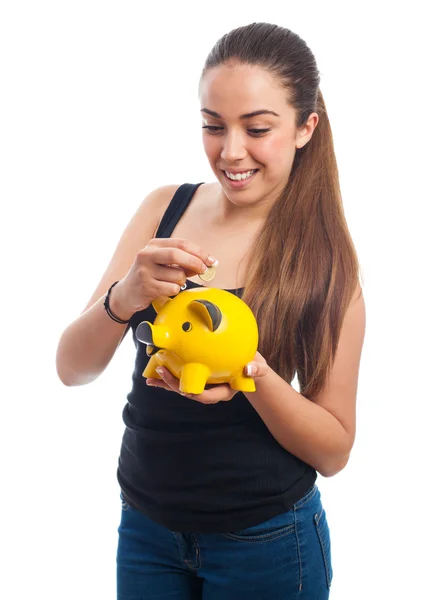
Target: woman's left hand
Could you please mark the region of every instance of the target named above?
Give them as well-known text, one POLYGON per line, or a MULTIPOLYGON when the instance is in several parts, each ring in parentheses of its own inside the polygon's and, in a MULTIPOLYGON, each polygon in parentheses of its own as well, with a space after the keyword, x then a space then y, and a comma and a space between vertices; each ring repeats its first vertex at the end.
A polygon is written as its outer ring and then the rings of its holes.
MULTIPOLYGON (((172 375, 166 367, 158 367, 162 372, 157 371, 163 379, 151 378, 146 379, 146 384, 154 386, 161 387, 170 391, 174 391, 189 398, 205 404, 214 404, 223 401, 230 401, 238 391, 231 388, 229 384, 216 384, 206 385, 204 392, 200 394, 183 394, 179 388, 180 380, 172 375)), ((262 378, 269 372, 270 368, 261 354, 257 351, 254 359, 244 367, 244 374, 251 377, 256 380, 262 378)))

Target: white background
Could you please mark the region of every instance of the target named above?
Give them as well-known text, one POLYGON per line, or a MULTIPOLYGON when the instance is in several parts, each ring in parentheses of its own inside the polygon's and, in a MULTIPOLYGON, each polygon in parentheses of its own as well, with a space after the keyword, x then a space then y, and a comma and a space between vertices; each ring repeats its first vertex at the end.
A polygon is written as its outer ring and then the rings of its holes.
POLYGON ((194 3, 90 2, 2 2, 0 14, 1 108, 0 138, 2 383, 1 388, 1 597, 7 600, 30 598, 99 600, 115 598, 115 557, 121 506, 116 468, 124 426, 121 415, 131 383, 135 347, 129 334, 104 374, 91 385, 68 389, 56 378, 55 349, 62 331, 83 310, 107 264, 124 227, 144 197, 161 184, 215 180, 203 150, 197 88, 202 65, 214 43, 230 29, 256 21, 268 21, 291 28, 305 40, 315 55, 334 137, 346 217, 361 261, 368 321, 358 388, 357 437, 349 464, 337 477, 318 479, 331 530, 334 574, 332 600, 363 600, 446 597, 446 493, 442 491, 446 474, 447 332, 446 154, 447 135, 446 52, 442 2, 272 2, 198 2, 194 3))

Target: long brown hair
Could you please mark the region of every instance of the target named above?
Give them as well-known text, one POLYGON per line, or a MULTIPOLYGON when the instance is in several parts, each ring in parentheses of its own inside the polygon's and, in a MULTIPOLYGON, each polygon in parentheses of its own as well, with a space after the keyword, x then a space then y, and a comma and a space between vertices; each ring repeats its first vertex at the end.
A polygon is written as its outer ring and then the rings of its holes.
POLYGON ((242 298, 252 309, 259 326, 259 350, 272 368, 289 384, 297 374, 301 393, 310 399, 322 389, 334 360, 343 319, 359 280, 359 264, 355 248, 349 232, 343 208, 331 128, 319 84, 320 78, 315 58, 305 42, 296 34, 288 29, 269 23, 254 23, 230 31, 215 44, 205 62, 201 78, 211 69, 228 62, 262 67, 278 78, 279 83, 286 90, 288 101, 297 111, 296 127, 304 127, 311 113, 317 112, 319 120, 311 138, 302 148, 297 149, 288 182, 272 207, 253 244, 242 298))

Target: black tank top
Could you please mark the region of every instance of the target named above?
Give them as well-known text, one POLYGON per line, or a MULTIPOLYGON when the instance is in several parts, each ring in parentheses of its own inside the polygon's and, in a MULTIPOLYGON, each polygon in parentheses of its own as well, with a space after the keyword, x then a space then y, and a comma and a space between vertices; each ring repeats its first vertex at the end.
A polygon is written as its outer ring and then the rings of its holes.
MULTIPOLYGON (((148 361, 145 345, 135 338, 136 327, 143 320, 154 321, 156 315, 153 306, 133 314, 129 325, 132 329, 136 353, 132 384, 123 413, 125 427, 118 464, 117 477, 124 499, 132 506, 173 531, 212 533, 235 531, 258 524, 290 509, 314 484, 318 474, 313 468, 291 454, 276 441, 243 392, 238 392, 231 401, 208 405, 187 398, 173 391, 147 386, 142 375, 148 361)), ((156 237, 169 237, 200 184, 182 184, 176 192, 161 221, 156 237)), ((187 289, 202 286, 187 279, 187 289)), ((227 290, 238 295, 243 288, 227 290)))

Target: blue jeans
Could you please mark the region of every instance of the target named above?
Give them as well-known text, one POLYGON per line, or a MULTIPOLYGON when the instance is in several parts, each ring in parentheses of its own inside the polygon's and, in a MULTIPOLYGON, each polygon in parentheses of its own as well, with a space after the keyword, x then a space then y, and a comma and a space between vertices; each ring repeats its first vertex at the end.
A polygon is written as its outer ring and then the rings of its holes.
POLYGON ((121 495, 122 509, 117 552, 117 600, 144 600, 148 599, 185 600, 328 600, 332 577, 330 534, 318 486, 314 485, 290 510, 262 523, 237 532, 219 533, 183 533, 173 531, 159 524, 126 503, 121 495))

